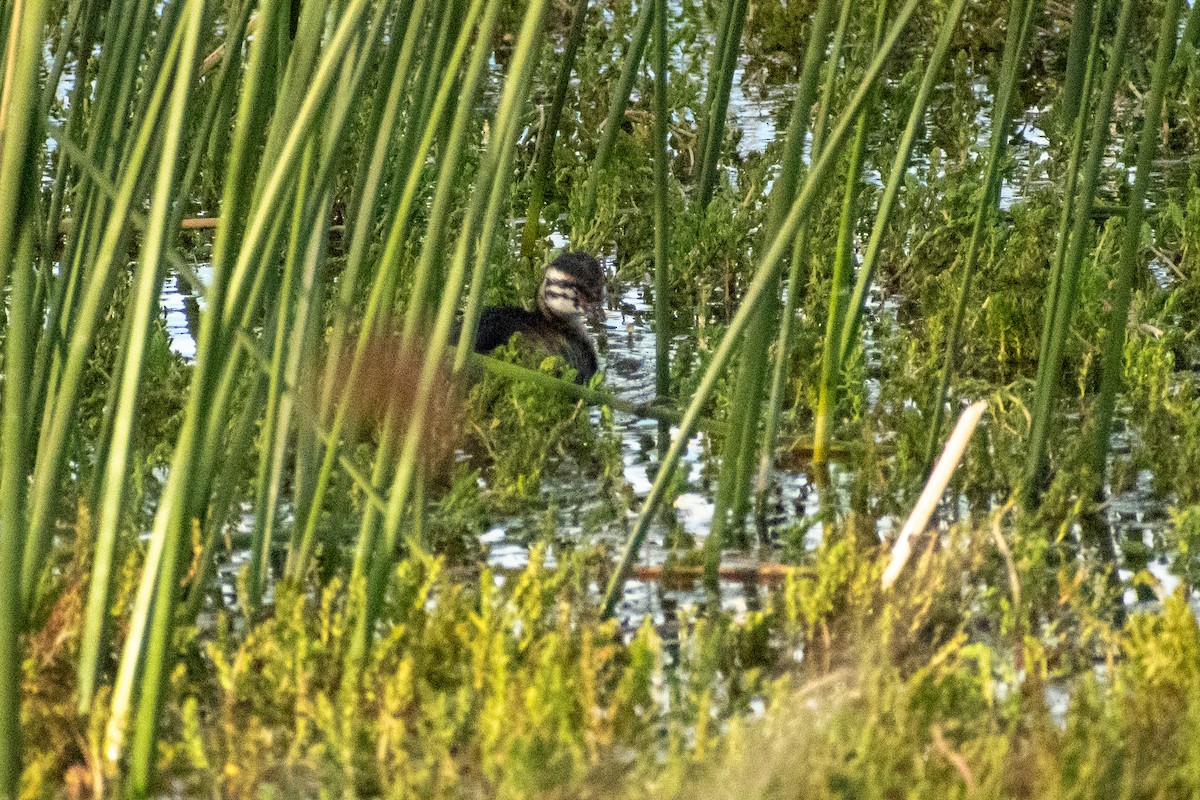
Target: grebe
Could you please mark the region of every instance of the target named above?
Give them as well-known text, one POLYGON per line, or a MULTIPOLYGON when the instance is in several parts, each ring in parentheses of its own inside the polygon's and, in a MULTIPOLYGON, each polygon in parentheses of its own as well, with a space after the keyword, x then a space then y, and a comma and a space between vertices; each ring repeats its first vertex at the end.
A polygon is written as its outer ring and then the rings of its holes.
POLYGON ((558 256, 548 266, 538 292, 536 312, 513 306, 487 307, 482 310, 474 342, 474 352, 485 354, 509 342, 514 334, 521 333, 525 340, 552 354, 559 355, 575 370, 575 382, 587 384, 598 369, 598 363, 594 343, 584 323, 585 317, 601 318, 605 275, 600 264, 592 255, 578 252, 567 252, 558 256))

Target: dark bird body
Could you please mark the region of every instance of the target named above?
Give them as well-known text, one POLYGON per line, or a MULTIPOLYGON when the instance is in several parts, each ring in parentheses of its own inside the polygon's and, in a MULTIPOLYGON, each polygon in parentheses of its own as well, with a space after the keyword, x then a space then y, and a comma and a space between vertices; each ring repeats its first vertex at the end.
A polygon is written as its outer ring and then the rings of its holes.
POLYGON ((507 343, 518 332, 527 343, 551 354, 560 356, 576 371, 576 383, 587 383, 598 369, 598 360, 593 342, 584 324, 584 315, 600 313, 603 294, 603 271, 596 259, 584 253, 563 253, 549 265, 539 290, 535 312, 513 306, 489 307, 482 310, 474 342, 474 352, 486 354, 507 343))
POLYGON ((591 338, 571 325, 519 307, 506 306, 485 308, 481 314, 474 348, 477 353, 487 353, 508 343, 514 334, 520 333, 525 341, 549 353, 561 356, 567 364, 576 369, 576 382, 587 383, 598 369, 597 357, 591 338))

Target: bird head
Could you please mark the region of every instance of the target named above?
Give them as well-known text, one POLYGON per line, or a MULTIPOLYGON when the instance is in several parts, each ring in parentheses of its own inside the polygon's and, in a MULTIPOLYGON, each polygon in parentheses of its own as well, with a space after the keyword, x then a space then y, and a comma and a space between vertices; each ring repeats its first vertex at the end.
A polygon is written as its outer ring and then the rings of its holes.
POLYGON ((539 293, 539 307, 545 315, 565 321, 580 321, 586 317, 596 321, 603 321, 604 275, 603 268, 594 257, 585 253, 567 252, 556 257, 547 268, 539 293))

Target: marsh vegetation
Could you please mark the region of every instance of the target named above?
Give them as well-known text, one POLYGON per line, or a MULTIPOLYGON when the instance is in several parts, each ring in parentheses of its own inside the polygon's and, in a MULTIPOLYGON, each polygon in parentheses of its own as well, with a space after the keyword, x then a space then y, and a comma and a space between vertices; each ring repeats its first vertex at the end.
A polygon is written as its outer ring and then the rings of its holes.
POLYGON ((0 798, 71 797, 1182 797, 1200 791, 1200 201, 1200 6, 1179 0, 798 0, 164 0, 8 0, 0 23, 0 282, 4 286, 0 459, 0 798), (519 338, 485 356, 470 347, 482 308, 533 299, 549 260, 568 249, 598 255, 607 286, 598 375, 578 386, 572 368, 519 338))

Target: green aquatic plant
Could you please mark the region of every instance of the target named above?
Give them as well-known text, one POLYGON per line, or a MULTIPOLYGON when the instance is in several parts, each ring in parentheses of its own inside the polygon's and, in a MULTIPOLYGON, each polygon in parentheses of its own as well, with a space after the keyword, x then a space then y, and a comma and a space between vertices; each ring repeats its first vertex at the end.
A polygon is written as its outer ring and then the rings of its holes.
MULTIPOLYGON (((1153 205, 1100 168, 1094 195, 1113 195, 1075 236, 1096 148, 1085 139, 1112 19, 1094 4, 1075 4, 1095 25, 1040 25, 1036 2, 871 6, 727 2, 563 4, 477 0, 325 3, 74 0, 16 5, 4 19, 0 154, 0 272, 7 296, 0 466, 7 587, 0 601, 0 795, 560 797, 855 795, 1037 796, 1125 787, 1138 796, 1189 790, 1195 626, 1182 599, 1155 598, 1159 560, 1192 586, 1200 438, 1193 365, 1200 192, 1138 162, 1153 205), (564 382, 561 363, 496 361, 470 352, 482 305, 532 293, 538 238, 567 208, 572 244, 614 257, 612 324, 635 289, 653 302, 658 348, 652 404, 622 396, 638 377, 612 346, 608 387, 564 382), (935 535, 921 537, 894 593, 881 590, 882 549, 920 482, 933 407, 921 405, 946 365, 957 394, 988 399, 989 412, 947 493, 935 535), (1035 514, 1014 514, 1003 500, 1023 478, 1040 303, 1050 310, 1075 295, 1058 356, 1055 473, 1035 514), (1120 441, 1105 485, 1141 606, 1126 625, 1111 622, 1106 560, 1074 541, 1093 513, 1105 407, 1120 441), (764 564, 721 563, 724 534, 744 517, 752 470, 784 478, 758 502, 764 564), (176 357, 158 306, 166 275, 190 285, 195 360, 176 357), (703 554, 689 548, 694 526, 660 511, 665 498, 715 493, 722 502, 703 554), (829 481, 814 490, 805 475, 815 412, 838 442, 829 481), (761 151, 739 139, 738 122, 778 113, 792 131, 761 151), (489 566, 480 531, 497 529, 529 566, 489 566), (978 158, 992 132, 1012 133, 1012 118, 1048 131, 1050 146, 1018 137, 978 158), (663 518, 661 544, 689 551, 633 568, 643 538, 663 518), (1130 259, 1149 241, 1166 280, 1139 279, 1130 259), (720 603, 692 602, 702 560, 720 603), (997 214, 993 178, 1012 175, 1013 205, 997 214), (1128 525, 1124 502, 1155 503, 1158 516, 1128 525), (1074 141, 1046 121, 1073 104, 1074 141), (645 498, 625 476, 631 462, 654 480, 645 498), (1045 703, 1047 684, 1071 699, 1065 715, 1045 703), (870 229, 855 283, 853 237, 870 229), (619 564, 607 552, 618 532, 631 534, 619 564), (956 292, 967 261, 979 290, 956 292), (657 442, 629 416, 662 423, 657 442), (880 288, 889 300, 878 313, 863 298, 880 288), (1091 262, 1068 274, 1078 241, 1091 262), (801 85, 781 92, 773 77, 797 75, 801 85), (1045 262, 1065 270, 1047 293, 1045 262)), ((1133 53, 1109 104, 1118 146, 1136 129, 1174 157, 1194 135, 1194 10, 1175 56, 1163 38, 1152 78, 1140 68, 1153 29, 1169 29, 1173 4, 1139 24, 1125 11, 1133 53)))
POLYGON ((760 268, 745 294, 742 305, 732 319, 703 376, 662 464, 631 532, 619 565, 606 591, 603 606, 606 614, 611 614, 648 529, 650 520, 656 512, 687 441, 694 431, 700 415, 731 355, 735 342, 746 327, 759 302, 782 266, 780 259, 801 219, 814 203, 820 185, 831 170, 834 159, 831 155, 847 138, 851 121, 882 71, 885 58, 890 53, 914 8, 911 0, 899 12, 884 42, 830 135, 829 145, 813 168, 781 223, 780 228, 763 257, 760 268))
POLYGON ((994 123, 990 141, 986 170, 973 219, 971 234, 962 266, 958 296, 945 342, 945 354, 940 377, 928 407, 930 420, 925 466, 931 467, 938 448, 946 394, 955 367, 963 319, 970 292, 983 235, 989 218, 999 200, 1000 163, 1006 146, 1010 104, 1013 98, 1020 65, 1034 14, 1034 4, 1025 0, 1015 0, 1010 4, 1004 52, 992 113, 994 123))
MULTIPOLYGON (((488 493, 497 499, 492 502, 500 510, 535 503, 541 496, 541 483, 554 460, 567 457, 586 463, 602 450, 605 434, 593 427, 583 400, 562 393, 554 386, 543 386, 523 381, 515 382, 499 374, 489 373, 471 389, 464 421, 473 433, 473 440, 489 456, 484 471, 488 484, 488 493)), ((560 375, 570 381, 574 375, 560 358, 548 357, 532 348, 523 347, 518 335, 510 347, 497 351, 495 357, 560 375)))
MULTIPOLYGON (((1052 321, 1044 330, 1046 339, 1043 344, 1036 385, 1023 495, 1027 506, 1035 505, 1045 478, 1049 428, 1054 411, 1053 402, 1058 386, 1063 348, 1077 300, 1077 286, 1105 142, 1107 137, 1114 92, 1122 70, 1132 5, 1123 3, 1093 121, 1087 162, 1084 166, 1075 206, 1069 246, 1062 261, 1056 266, 1047 303, 1047 319, 1052 321)), ((1082 125, 1076 133, 1082 135, 1082 125)))
POLYGON ((1163 11, 1151 88, 1146 100, 1146 112, 1139 140, 1134 184, 1128 197, 1129 209, 1126 216, 1120 263, 1109 298, 1112 307, 1106 332, 1101 369, 1101 385, 1097 403, 1094 441, 1091 450, 1091 468, 1101 483, 1105 472, 1116 397, 1123 373, 1124 342, 1130 304, 1130 297, 1141 243, 1144 212, 1145 194, 1157 145, 1157 131, 1177 27, 1180 5, 1177 0, 1167 4, 1163 11))
MULTIPOLYGON (((736 393, 729 423, 729 433, 726 437, 712 525, 706 544, 706 578, 710 589, 715 588, 719 563, 731 515, 735 529, 746 509, 753 455, 755 451, 768 355, 779 306, 779 283, 776 279, 767 287, 763 304, 749 326, 739 362, 736 393)), ((797 90, 788 129, 781 171, 771 190, 763 233, 764 241, 778 236, 789 203, 796 194, 802 172, 802 154, 809 123, 809 111, 815 99, 819 67, 825 47, 833 4, 830 0, 819 4, 812 17, 810 37, 801 84, 797 90)), ((760 265, 758 271, 774 270, 774 264, 760 265)))

